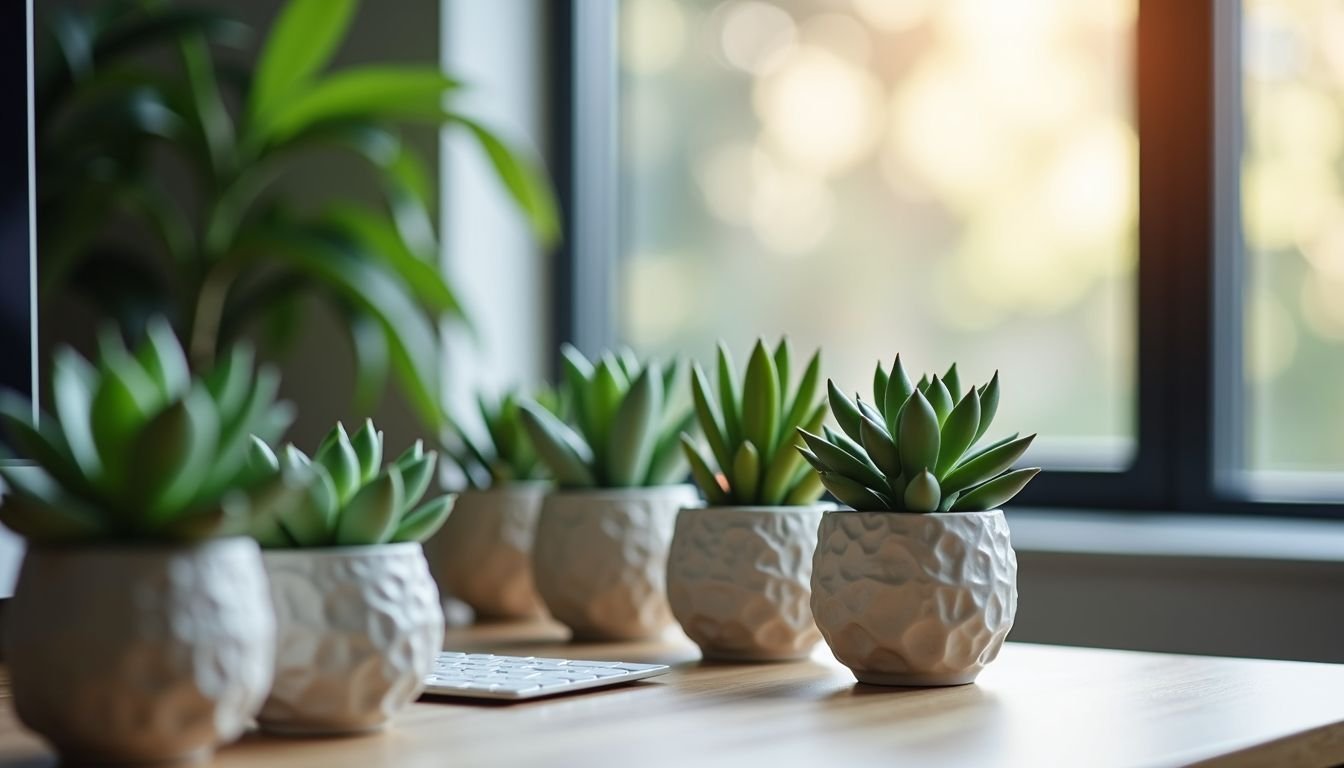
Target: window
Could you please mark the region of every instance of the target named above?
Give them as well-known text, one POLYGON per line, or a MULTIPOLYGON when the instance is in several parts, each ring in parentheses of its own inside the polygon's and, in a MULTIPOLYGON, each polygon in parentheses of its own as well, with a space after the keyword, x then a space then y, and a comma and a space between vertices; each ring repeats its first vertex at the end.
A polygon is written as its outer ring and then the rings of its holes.
POLYGON ((1025 0, 1013 3, 846 0, 627 0, 619 4, 563 3, 559 100, 570 105, 556 138, 568 149, 560 174, 571 224, 559 333, 591 349, 622 341, 647 350, 707 357, 716 337, 743 351, 755 335, 788 333, 799 347, 825 346, 829 373, 852 389, 863 389, 875 360, 900 350, 921 370, 956 359, 976 378, 1000 366, 1012 394, 1002 427, 1043 433, 1033 459, 1053 468, 1026 492, 1034 503, 1143 509, 1336 515, 1344 492, 1304 492, 1295 471, 1344 470, 1344 299, 1331 301, 1344 272, 1344 9, 1320 0, 1025 0))

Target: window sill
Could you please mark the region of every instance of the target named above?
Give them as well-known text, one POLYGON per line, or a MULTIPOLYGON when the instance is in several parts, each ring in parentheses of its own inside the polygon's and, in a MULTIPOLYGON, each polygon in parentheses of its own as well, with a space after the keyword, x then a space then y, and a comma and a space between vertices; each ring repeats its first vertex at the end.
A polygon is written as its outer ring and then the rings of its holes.
POLYGON ((1344 563, 1344 522, 1299 519, 1104 512, 1075 509, 1018 508, 1009 511, 1013 542, 1017 551, 1035 553, 1258 561, 1344 563))

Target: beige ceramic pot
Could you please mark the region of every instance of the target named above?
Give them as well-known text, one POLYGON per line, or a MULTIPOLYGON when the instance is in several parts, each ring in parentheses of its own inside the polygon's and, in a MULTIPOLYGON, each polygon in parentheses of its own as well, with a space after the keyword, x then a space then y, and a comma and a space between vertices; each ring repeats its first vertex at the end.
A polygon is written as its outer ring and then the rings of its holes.
POLYGON ((384 727, 395 713, 417 698, 442 646, 444 628, 438 593, 418 542, 371 546, 265 551, 264 559, 276 610, 278 637, 274 686, 257 719, 265 730, 287 734, 340 734, 364 732, 384 727))
POLYGON ((547 488, 544 483, 510 485, 483 490, 465 490, 458 495, 453 510, 438 533, 426 542, 425 549, 433 575, 442 592, 464 600, 482 618, 514 619, 535 617, 544 613, 544 607, 533 585, 531 555, 538 513, 547 488))
POLYGON ((699 496, 691 485, 645 488, 556 491, 546 495, 540 512, 533 554, 534 581, 550 613, 573 631, 575 638, 607 640, 651 638, 662 633, 673 621, 665 593, 667 553, 678 511, 697 502, 699 496))
POLYGON ((838 511, 824 514, 813 564, 811 605, 818 626, 836 658, 851 669, 860 682, 882 685, 934 686, 970 683, 997 655, 1014 621, 1017 602, 1017 563, 1005 517, 1000 510, 981 512, 916 514, 904 513, 838 511))
POLYGON ((25 555, 14 597, 6 612, 7 655, 16 712, 24 724, 41 735, 69 762, 159 762, 207 759, 215 747, 238 737, 261 705, 271 684, 276 627, 258 549, 251 539, 231 538, 188 547, 30 548, 25 555))
POLYGON ((668 559, 667 590, 672 611, 685 633, 699 645, 705 658, 762 661, 804 658, 822 638, 812 618, 809 602, 813 554, 823 507, 747 507, 687 508, 679 513, 668 559))

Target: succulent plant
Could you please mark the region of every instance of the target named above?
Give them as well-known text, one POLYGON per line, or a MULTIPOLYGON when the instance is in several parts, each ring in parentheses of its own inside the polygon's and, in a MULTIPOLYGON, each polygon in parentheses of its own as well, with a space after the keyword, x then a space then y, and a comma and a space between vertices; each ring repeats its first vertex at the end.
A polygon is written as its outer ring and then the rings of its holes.
MULTIPOLYGON (((445 441, 456 443, 447 454, 462 471, 471 486, 481 488, 545 479, 547 473, 522 425, 520 414, 520 401, 522 397, 517 390, 508 390, 495 400, 478 397, 479 412, 486 431, 486 439, 473 438, 461 427, 455 425, 445 441)), ((561 414, 559 394, 544 386, 534 394, 532 400, 548 412, 557 415, 561 414)))
POLYGON ((247 462, 250 434, 278 439, 293 418, 292 407, 276 400, 279 375, 267 365, 255 370, 251 348, 237 345, 205 379, 193 377, 180 344, 165 321, 150 320, 143 344, 132 353, 115 333, 102 334, 97 367, 67 347, 56 351, 51 378, 54 414, 34 416, 32 404, 9 392, 0 398, 0 416, 19 450, 34 463, 0 465, 0 475, 7 487, 0 508, 0 521, 32 542, 45 545, 101 541, 149 542, 190 541, 243 531, 247 523, 247 492, 263 481, 247 462))
POLYGON ((250 463, 258 473, 271 479, 264 493, 258 495, 250 532, 264 548, 283 548, 375 545, 392 542, 423 541, 441 526, 451 509, 456 496, 444 495, 420 503, 432 481, 438 453, 425 450, 420 440, 391 463, 383 465, 384 435, 368 420, 352 438, 340 422, 334 427, 311 458, 289 443, 278 456, 264 440, 252 440, 250 463))
POLYGON ((810 470, 798 451, 797 429, 819 430, 826 416, 826 404, 820 393, 820 351, 814 353, 796 387, 790 395, 791 347, 785 337, 771 354, 759 339, 752 352, 740 388, 734 378, 734 368, 726 347, 718 345, 718 398, 713 397, 707 378, 698 365, 693 367, 692 392, 696 416, 709 448, 707 456, 688 434, 681 437, 694 480, 712 506, 738 505, 805 505, 815 502, 823 491, 819 476, 810 470))
POLYGON ((537 453, 559 486, 570 488, 612 488, 658 486, 684 478, 686 467, 678 442, 680 433, 693 425, 693 414, 674 400, 680 365, 675 362, 665 367, 654 360, 643 363, 631 352, 605 353, 595 365, 568 344, 562 350, 570 424, 550 412, 533 400, 520 403, 520 419, 537 453))
POLYGON ((807 446, 798 450, 817 471, 822 483, 837 499, 859 511, 930 512, 991 510, 1010 500, 1041 470, 1037 468, 1011 469, 1036 437, 1013 435, 975 449, 996 415, 1000 390, 998 372, 986 384, 969 387, 959 401, 952 394, 962 389, 955 362, 942 377, 925 376, 912 386, 898 355, 889 374, 878 363, 874 378, 874 404, 848 398, 828 380, 829 404, 841 431, 825 428, 822 436, 800 429, 807 446))

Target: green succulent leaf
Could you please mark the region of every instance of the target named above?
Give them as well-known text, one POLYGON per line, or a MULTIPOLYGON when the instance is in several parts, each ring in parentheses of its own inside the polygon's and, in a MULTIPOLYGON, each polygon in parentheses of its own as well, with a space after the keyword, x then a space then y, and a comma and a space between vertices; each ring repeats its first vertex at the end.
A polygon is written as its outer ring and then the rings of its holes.
POLYGON ((940 428, 954 406, 953 397, 939 377, 935 375, 930 381, 927 397, 937 417, 940 428))
POLYGON ((32 465, 0 465, 0 476, 8 487, 0 498, 0 521, 9 529, 31 541, 47 544, 56 544, 94 539, 104 535, 105 531, 98 514, 83 502, 66 494, 56 482, 40 467, 32 465))
POLYGON ((882 487, 885 483, 885 479, 873 466, 842 448, 814 434, 800 430, 802 436, 811 452, 827 467, 834 473, 844 476, 858 483, 871 487, 882 487))
POLYGON ((338 423, 328 435, 312 459, 322 465, 330 475, 337 492, 338 505, 346 505, 359 489, 361 484, 361 464, 350 438, 343 425, 338 423))
POLYGON ((154 317, 147 321, 145 342, 137 352, 137 360, 143 369, 158 388, 161 399, 165 401, 173 399, 185 393, 190 384, 190 374, 186 357, 171 328, 161 317, 154 317))
POLYGON ((391 540, 395 542, 423 542, 435 533, 442 525, 449 515, 456 500, 456 495, 444 495, 426 502, 402 518, 395 531, 391 540))
POLYGON ((784 499, 783 504, 789 506, 801 506, 815 504, 825 490, 820 475, 815 472, 808 472, 798 479, 784 499))
POLYGON ((758 341, 748 362, 742 390, 742 438, 768 450, 775 445, 779 429, 780 411, 780 383, 773 359, 762 342, 758 341))
POLYGON ((740 503, 747 503, 756 498, 761 474, 761 465, 760 454, 755 446, 748 440, 739 445, 731 466, 730 485, 734 498, 740 503))
POLYGON ((521 405, 520 419, 532 443, 542 461, 547 465, 557 483, 563 487, 590 487, 596 485, 597 479, 592 469, 595 459, 591 450, 579 435, 553 415, 534 404, 526 402, 521 405))
POLYGON ((889 382, 889 377, 880 360, 878 361, 874 370, 873 387, 872 391, 874 400, 879 409, 884 406, 886 399, 886 393, 889 382))
POLYGON ((52 379, 53 399, 55 411, 65 441, 75 462, 85 477, 93 480, 102 476, 102 463, 97 445, 94 439, 91 408, 95 391, 98 387, 96 370, 85 360, 69 348, 61 348, 55 354, 52 379))
POLYGON ((335 544, 340 545, 367 545, 384 543, 390 540, 395 531, 398 520, 404 505, 404 489, 400 471, 394 466, 389 467, 372 482, 363 486, 339 513, 336 527, 335 544))
POLYGON ((971 388, 962 399, 952 410, 942 425, 940 449, 935 474, 939 477, 946 477, 948 473, 964 455, 974 439, 980 419, 980 410, 979 397, 975 389, 971 388))
POLYGON ((742 403, 734 373, 734 368, 731 356, 726 346, 721 342, 717 346, 718 391, 726 438, 729 444, 736 444, 743 439, 741 423, 742 417, 742 403))
POLYGON ((1017 495, 1025 486, 1032 479, 1040 472, 1040 468, 1026 468, 1005 473, 962 493, 951 507, 951 511, 981 511, 997 508, 1017 495))
POLYGON ((943 382, 949 392, 954 396, 963 389, 956 363, 953 362, 943 376, 943 382))
MULTIPOLYGON (((1026 451, 1035 437, 1034 434, 1013 440, 965 461, 951 470, 943 480, 944 492, 961 491, 983 483, 1010 468, 1026 451)), ((967 494, 962 494, 964 503, 967 494)))
POLYGON ((991 425, 997 411, 1000 389, 998 372, 996 371, 989 382, 980 389, 979 394, 981 409, 981 418, 972 444, 980 439, 986 432, 991 425))
POLYGON ((694 409, 703 434, 719 467, 724 468, 731 467, 732 455, 729 450, 725 427, 717 412, 709 389, 709 385, 701 369, 697 365, 692 367, 692 390, 694 409))
POLYGON ((898 354, 893 363, 886 390, 883 399, 879 401, 879 406, 884 418, 889 434, 899 437, 899 421, 902 409, 913 393, 914 389, 898 354))
POLYGON ((890 499, 859 482, 843 475, 829 472, 818 473, 821 482, 839 501, 858 511, 885 511, 895 509, 890 499))
POLYGON ((860 412, 854 401, 850 400, 832 381, 827 380, 828 398, 832 414, 845 434, 849 435, 855 441, 861 440, 860 422, 861 418, 860 412))
POLYGON ((409 462, 404 466, 394 465, 402 476, 404 497, 403 502, 403 509, 409 509, 415 507, 421 500, 429 488, 433 478, 438 456, 437 452, 429 452, 413 462, 409 462))
POLYGON ((640 485, 646 476, 658 434, 658 426, 663 410, 663 399, 661 369, 656 362, 650 362, 629 387, 616 413, 609 440, 609 482, 616 487, 628 487, 640 485))
POLYGON ((686 413, 680 422, 664 432, 656 445, 650 461, 649 471, 644 484, 648 486, 664 485, 684 480, 688 470, 679 442, 679 437, 694 425, 694 414, 686 413))
POLYGON ((351 439, 351 443, 357 457, 360 470, 358 479, 361 484, 370 482, 378 473, 382 464, 383 442, 383 436, 381 431, 376 430, 371 419, 366 419, 364 424, 351 439))
POLYGON ((903 469, 897 447, 882 425, 864 415, 860 424, 862 446, 871 460, 889 479, 902 477, 903 469))
POLYGON ((710 467, 710 463, 701 453, 699 449, 688 436, 682 434, 680 441, 686 458, 691 469, 692 477, 710 505, 715 506, 724 506, 731 503, 731 499, 720 483, 714 472, 710 467))
POLYGON ((816 406, 820 381, 821 353, 819 349, 812 356, 807 365, 790 402, 781 427, 780 441, 794 438, 793 428, 803 424, 816 406))
POLYGON ((788 336, 783 336, 777 345, 773 355, 773 362, 777 377, 781 403, 786 403, 791 384, 790 379, 792 367, 792 351, 788 336))
POLYGON ((912 512, 932 512, 937 511, 941 497, 940 487, 935 477, 929 471, 925 470, 915 474, 905 488, 903 499, 906 509, 912 512))
POLYGON ((922 392, 916 391, 901 410, 897 439, 904 476, 911 478, 931 467, 936 466, 940 448, 940 434, 937 416, 932 406, 922 392))

